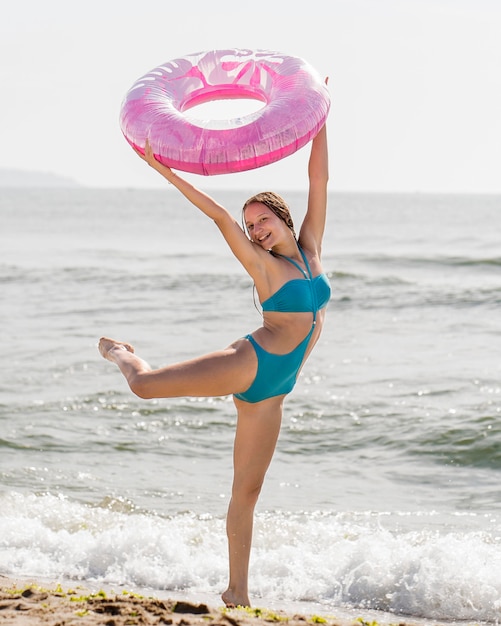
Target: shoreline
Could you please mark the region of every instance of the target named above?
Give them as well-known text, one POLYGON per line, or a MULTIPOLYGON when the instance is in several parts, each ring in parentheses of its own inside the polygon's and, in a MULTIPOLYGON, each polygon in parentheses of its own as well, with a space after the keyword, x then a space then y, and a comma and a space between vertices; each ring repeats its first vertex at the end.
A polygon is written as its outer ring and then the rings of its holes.
POLYGON ((185 593, 125 589, 119 586, 105 588, 82 582, 45 580, 35 577, 13 577, 0 574, 0 624, 7 626, 77 626, 122 626, 164 624, 172 626, 268 626, 273 623, 280 623, 289 626, 377 626, 381 625, 415 626, 447 624, 447 626, 467 623, 401 616, 377 611, 340 609, 332 612, 310 613, 295 606, 285 609, 271 609, 258 607, 229 609, 212 597, 203 602, 185 593))
POLYGON ((103 589, 80 583, 47 581, 28 577, 11 577, 0 575, 0 621, 1 625, 34 626, 68 626, 72 625, 119 626, 166 624, 170 626, 206 626, 210 624, 221 626, 267 626, 271 623, 283 623, 289 626, 302 626, 319 624, 345 626, 355 623, 360 626, 361 620, 328 619, 320 616, 297 614, 259 608, 240 608, 228 609, 221 604, 217 606, 195 600, 187 594, 170 594, 164 598, 162 592, 147 596, 141 591, 111 588, 103 589))

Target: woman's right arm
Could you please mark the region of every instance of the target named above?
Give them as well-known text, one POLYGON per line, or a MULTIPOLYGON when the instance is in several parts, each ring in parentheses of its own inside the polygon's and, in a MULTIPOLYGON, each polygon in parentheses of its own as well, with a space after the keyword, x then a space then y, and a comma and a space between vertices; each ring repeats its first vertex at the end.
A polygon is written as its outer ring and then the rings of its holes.
POLYGON ((176 187, 191 203, 202 211, 202 212, 215 221, 220 220, 225 218, 228 212, 225 208, 217 203, 214 199, 195 187, 172 170, 158 161, 155 157, 152 148, 147 140, 145 147, 145 151, 144 155, 136 149, 136 153, 154 169, 162 175, 168 182, 176 187))
POLYGON ((251 243, 238 223, 228 211, 211 197, 188 182, 168 167, 159 162, 155 157, 149 144, 147 141, 144 155, 136 150, 136 153, 171 184, 177 188, 190 202, 215 222, 234 254, 252 276, 254 266, 258 263, 261 256, 256 246, 251 243))

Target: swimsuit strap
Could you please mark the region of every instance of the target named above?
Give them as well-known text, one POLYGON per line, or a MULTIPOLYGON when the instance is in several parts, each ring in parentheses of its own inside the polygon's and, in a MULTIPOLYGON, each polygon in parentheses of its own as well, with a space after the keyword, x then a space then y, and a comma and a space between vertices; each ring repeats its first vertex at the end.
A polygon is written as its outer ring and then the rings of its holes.
POLYGON ((307 274, 295 260, 287 256, 271 251, 272 255, 275 256, 280 257, 286 260, 295 266, 304 276, 307 280, 309 276, 310 281, 313 279, 310 267, 307 260, 304 251, 298 243, 298 247, 307 270, 307 274))
MULTIPOLYGON (((302 248, 298 242, 298 247, 308 272, 309 278, 309 284, 315 308, 313 312, 313 317, 312 326, 309 335, 311 337, 314 328, 316 324, 316 317, 318 306, 316 294, 313 284, 313 278, 311 270, 305 254, 302 248)), ((307 279, 306 274, 303 271, 303 273, 307 279)))
POLYGON ((304 276, 305 280, 309 280, 309 283, 315 308, 313 312, 313 316, 312 327, 308 336, 308 341, 310 337, 316 324, 316 317, 317 309, 318 305, 316 295, 313 285, 313 278, 311 270, 305 254, 302 248, 298 243, 298 248, 300 252, 306 268, 308 272, 305 272, 297 262, 291 258, 272 251, 270 250, 271 254, 275 256, 283 258, 288 261, 299 269, 304 276))
POLYGON ((310 280, 313 280, 312 273, 308 262, 305 254, 301 246, 298 243, 298 247, 303 259, 305 265, 307 269, 310 280))

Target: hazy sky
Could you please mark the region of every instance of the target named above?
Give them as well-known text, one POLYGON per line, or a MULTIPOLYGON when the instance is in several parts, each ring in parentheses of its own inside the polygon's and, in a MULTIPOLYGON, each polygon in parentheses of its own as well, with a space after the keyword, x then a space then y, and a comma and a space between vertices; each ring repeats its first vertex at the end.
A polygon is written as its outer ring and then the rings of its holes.
MULTIPOLYGON (((79 3, 68 0, 2 0, 0 11, 0 135, 1 141, 0 168, 46 171, 68 176, 85 185, 104 187, 144 187, 162 184, 160 177, 137 158, 122 136, 117 122, 122 98, 135 79, 165 61, 200 50, 231 47, 273 49, 308 60, 321 74, 329 77, 332 106, 328 127, 331 158, 331 189, 361 191, 414 191, 501 192, 501 0, 259 0, 244 3, 227 0, 88 0, 79 3)), ((188 177, 204 188, 220 187, 299 188, 306 186, 307 147, 279 163, 250 172, 216 177, 188 177)))

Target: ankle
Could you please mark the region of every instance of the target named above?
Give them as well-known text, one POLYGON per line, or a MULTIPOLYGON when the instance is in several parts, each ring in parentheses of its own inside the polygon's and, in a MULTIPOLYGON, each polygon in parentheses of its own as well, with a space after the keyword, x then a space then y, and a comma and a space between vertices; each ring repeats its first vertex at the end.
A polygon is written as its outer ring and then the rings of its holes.
POLYGON ((228 608, 245 607, 250 607, 250 602, 247 591, 240 592, 232 587, 228 587, 228 588, 221 596, 223 601, 228 608))

